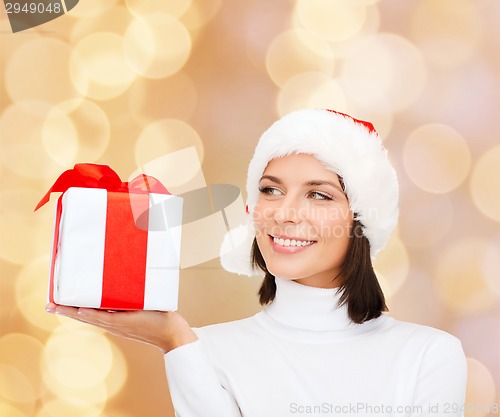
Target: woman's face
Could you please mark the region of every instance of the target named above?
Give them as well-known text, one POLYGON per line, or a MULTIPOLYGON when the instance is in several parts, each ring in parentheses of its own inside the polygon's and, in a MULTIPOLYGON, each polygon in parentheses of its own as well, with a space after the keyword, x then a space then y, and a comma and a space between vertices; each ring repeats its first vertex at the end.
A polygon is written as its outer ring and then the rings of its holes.
POLYGON ((353 219, 346 196, 343 192, 337 175, 324 167, 314 156, 303 154, 296 154, 270 160, 259 183, 259 197, 253 213, 257 242, 268 269, 273 275, 294 280, 305 285, 327 288, 340 286, 341 282, 337 280, 332 283, 333 279, 338 276, 348 248, 353 219))

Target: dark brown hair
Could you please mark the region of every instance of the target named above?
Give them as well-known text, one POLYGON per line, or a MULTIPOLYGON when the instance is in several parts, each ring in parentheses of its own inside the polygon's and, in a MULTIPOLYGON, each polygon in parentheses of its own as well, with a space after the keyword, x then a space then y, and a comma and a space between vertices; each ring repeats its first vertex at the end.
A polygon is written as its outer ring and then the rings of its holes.
MULTIPOLYGON (((380 316, 383 311, 388 311, 383 293, 372 266, 369 241, 363 234, 362 225, 358 220, 353 220, 352 233, 346 255, 339 274, 342 281, 339 290, 341 292, 340 305, 347 303, 348 315, 352 322, 359 324, 380 316)), ((273 301, 276 294, 276 286, 275 277, 268 271, 263 257, 258 247, 256 240, 254 238, 251 254, 252 267, 258 267, 265 272, 265 277, 258 292, 260 305, 264 305, 273 301)), ((332 277, 332 281, 340 277, 332 277)))

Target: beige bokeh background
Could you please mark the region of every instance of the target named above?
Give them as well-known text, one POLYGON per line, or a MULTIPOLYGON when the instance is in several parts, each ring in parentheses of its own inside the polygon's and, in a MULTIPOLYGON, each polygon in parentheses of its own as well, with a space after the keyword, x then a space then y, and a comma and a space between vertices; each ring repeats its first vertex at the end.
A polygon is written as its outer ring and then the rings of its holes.
MULTIPOLYGON (((242 2, 229 0, 119 1, 82 0, 69 14, 38 27, 12 35, 3 5, 1 14, 0 223, 1 298, 0 371, 0 415, 12 417, 95 417, 174 416, 160 353, 152 347, 106 335, 98 330, 44 313, 52 222, 52 204, 33 214, 33 207, 62 171, 81 161, 108 164, 124 178, 151 161, 173 151, 196 146, 207 183, 232 183, 244 190, 246 168, 260 133, 282 114, 303 107, 329 107, 373 122, 382 136, 399 175, 401 190, 401 214, 399 226, 386 249, 375 262, 393 317, 443 329, 461 338, 469 366, 466 416, 496 416, 500 389, 500 306, 500 138, 498 122, 500 107, 500 3, 496 0, 423 0, 414 2, 395 0, 255 0, 242 2)), ((232 275, 221 269, 217 259, 181 271, 179 310, 194 327, 246 317, 259 311, 256 293, 260 280, 232 275)))

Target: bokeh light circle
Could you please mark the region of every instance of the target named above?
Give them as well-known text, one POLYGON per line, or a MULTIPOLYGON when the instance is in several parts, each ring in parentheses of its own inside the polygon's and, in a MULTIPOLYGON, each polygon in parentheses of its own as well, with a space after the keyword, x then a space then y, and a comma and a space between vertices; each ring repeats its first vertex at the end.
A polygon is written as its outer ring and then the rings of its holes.
POLYGON ((72 50, 70 46, 61 40, 50 37, 36 38, 19 46, 6 63, 4 84, 13 101, 34 100, 40 100, 51 104, 55 104, 63 100, 80 98, 87 91, 87 85, 83 82, 78 90, 73 86, 68 70, 72 50))
MULTIPOLYGON (((76 402, 83 402, 87 404, 91 404, 97 406, 101 406, 106 403, 109 398, 106 385, 104 381, 100 381, 88 387, 76 387, 76 386, 63 383, 54 376, 49 370, 46 362, 42 362, 41 367, 44 383, 49 393, 41 399, 46 399, 53 397, 60 398, 65 401, 76 402)), ((76 373, 74 377, 79 377, 76 373)))
POLYGON ((131 23, 124 34, 124 52, 128 63, 134 71, 144 77, 153 78, 161 78, 169 76, 180 70, 188 60, 191 50, 191 39, 189 33, 182 23, 168 14, 155 13, 135 18, 131 23))
POLYGON ((197 89, 192 79, 187 75, 182 72, 177 73, 164 79, 154 80, 143 78, 138 79, 132 86, 128 94, 128 102, 131 115, 135 117, 143 124, 149 123, 152 120, 158 120, 163 118, 167 115, 173 118, 186 120, 194 113, 198 99, 197 89), (169 100, 165 100, 165 92, 168 91, 169 100))
POLYGON ((370 107, 374 111, 385 112, 390 113, 392 109, 387 101, 383 90, 377 85, 366 79, 351 79, 346 77, 339 79, 339 81, 348 96, 350 102, 354 103, 359 107, 370 109, 370 107))
POLYGON ((409 258, 407 249, 397 234, 395 232, 389 240, 386 247, 377 256, 374 262, 374 269, 375 269, 385 296, 389 298, 395 294, 401 287, 407 279, 409 271, 409 258))
MULTIPOLYGON (((41 363, 41 370, 45 384, 52 395, 66 400, 77 401, 83 401, 88 404, 101 405, 119 393, 125 384, 128 376, 128 370, 126 361, 122 352, 116 345, 106 338, 111 350, 112 361, 109 371, 105 378, 98 381, 94 384, 81 386, 73 384, 68 384, 52 372, 49 368, 49 364, 45 361, 41 363)), ((82 331, 86 332, 90 330, 100 333, 99 329, 90 328, 87 323, 79 327, 69 327, 64 323, 56 330, 59 331, 69 333, 82 331)), ((66 319, 66 323, 73 320, 66 319)))
POLYGON ((76 155, 78 147, 78 138, 75 126, 69 118, 66 112, 62 111, 59 107, 53 107, 47 115, 42 125, 41 134, 42 145, 47 154, 55 161, 62 166, 67 166, 72 164, 76 155))
MULTIPOLYGON (((21 376, 12 375, 20 378, 20 385, 10 384, 6 387, 12 393, 14 397, 10 398, 18 402, 25 402, 34 401, 38 399, 44 389, 41 376, 39 369, 39 362, 42 354, 43 346, 41 342, 33 337, 26 334, 18 333, 8 333, 0 338, 0 364, 7 365, 19 372, 21 376), (25 393, 22 386, 27 386, 25 393)), ((8 396, 0 393, 0 397, 9 398, 8 396)))
POLYGON ((489 150, 478 160, 473 169, 470 184, 470 189, 473 201, 475 205, 482 214, 495 221, 500 222, 500 145, 489 150))
POLYGON ((0 415, 2 416, 13 417, 25 417, 33 415, 31 414, 27 414, 17 407, 6 401, 1 398, 0 399, 0 415))
POLYGON ((333 74, 334 66, 334 57, 331 49, 327 42, 303 29, 298 28, 281 33, 273 39, 266 53, 266 68, 268 73, 271 78, 278 86, 283 87, 287 80, 296 75, 306 72, 319 72, 329 76, 333 74))
POLYGON ((7 216, 0 218, 0 230, 2 237, 0 240, 0 258, 14 264, 22 265, 29 262, 33 259, 47 253, 50 249, 50 238, 52 229, 52 225, 51 221, 37 221, 34 217, 30 218, 27 216, 23 219, 7 216))
POLYGON ((338 81, 345 93, 346 101, 350 114, 359 119, 369 121, 374 125, 382 140, 385 141, 389 135, 393 125, 393 112, 392 107, 388 101, 384 91, 378 86, 373 84, 368 80, 341 78, 338 81))
POLYGON ((70 33, 69 41, 73 45, 91 33, 110 32, 122 36, 130 22, 132 18, 129 12, 124 6, 115 4, 111 7, 107 8, 97 15, 88 18, 76 19, 70 33))
MULTIPOLYGON (((5 69, 14 54, 16 54, 20 48, 26 45, 27 41, 25 37, 21 36, 9 36, 8 41, 4 37, 0 50, 0 69, 5 76, 5 69)), ((6 13, 2 13, 0 16, 0 27, 4 28, 8 28, 10 24, 8 17, 6 13)), ((30 42, 41 38, 41 35, 35 31, 30 32, 30 42)))
POLYGON ((86 0, 83 2, 79 2, 77 7, 75 7, 68 12, 69 15, 75 18, 93 18, 98 16, 105 12, 111 8, 116 4, 118 0, 108 0, 104 2, 100 0, 86 0))
POLYGON ((52 229, 53 217, 53 210, 41 210, 34 216, 33 211, 34 207, 43 194, 41 192, 31 188, 19 187, 20 188, 6 189, 0 192, 0 199, 3 204, 0 204, 0 234, 2 237, 0 240, 0 258, 14 264, 23 265, 32 261, 38 257, 47 254, 50 249, 50 241, 52 229))
POLYGON ((197 0, 193 0, 187 11, 182 15, 180 19, 185 26, 192 32, 197 31, 210 22, 216 17, 220 9, 223 0, 205 0, 201 1, 197 0))
POLYGON ((52 398, 43 402, 43 406, 38 409, 34 417, 57 417, 61 416, 82 417, 101 417, 104 406, 104 404, 97 405, 80 400, 66 400, 62 398, 52 398))
POLYGON ((430 0, 422 0, 417 3, 411 18, 411 29, 413 37, 428 61, 434 65, 445 69, 449 69, 460 64, 467 59, 473 56, 482 36, 481 18, 476 3, 466 0, 441 0, 437 2, 430 0))
POLYGON ((111 369, 112 361, 112 351, 108 340, 103 334, 90 327, 72 331, 68 330, 63 326, 53 331, 46 343, 43 353, 43 365, 45 372, 49 374, 62 385, 77 389, 89 389, 104 382, 111 369))
MULTIPOLYGON (((446 310, 435 293, 434 288, 434 284, 430 276, 425 272, 417 267, 412 267, 409 271, 408 277, 399 290, 396 296, 390 298, 387 303, 389 310, 388 314, 402 321, 407 321, 429 326, 434 327, 439 327, 446 315, 446 310), (421 301, 425 299, 425 304, 421 301)), ((382 288, 387 287, 386 282, 381 282, 382 288)), ((378 274, 376 278, 380 278, 378 274)))
POLYGON ((134 415, 130 414, 131 413, 123 410, 123 409, 107 407, 106 408, 105 412, 99 417, 135 417, 134 415))
POLYGON ((105 380, 108 395, 108 399, 113 397, 118 394, 125 384, 127 380, 128 374, 128 368, 125 356, 123 354, 120 348, 115 345, 112 341, 108 340, 109 344, 111 348, 113 360, 112 362, 110 371, 107 376, 105 380))
POLYGON ((304 108, 329 108, 346 113, 346 100, 344 92, 339 83, 333 79, 321 73, 310 72, 296 75, 288 80, 278 94, 277 103, 278 112, 282 116, 292 111, 304 108))
POLYGON ((486 281, 490 288, 496 295, 500 297, 500 260, 499 262, 500 254, 500 234, 494 239, 490 241, 487 245, 483 262, 483 270, 486 281))
POLYGON ((366 7, 358 2, 322 0, 297 0, 296 7, 296 12, 301 23, 306 29, 329 41, 341 41, 349 38, 357 34, 362 28, 366 19, 366 7))
POLYGON ((160 156, 195 145, 199 160, 203 162, 204 150, 203 144, 199 135, 190 125, 183 121, 174 119, 164 119, 153 122, 145 127, 138 138, 135 145, 135 158, 136 162, 139 167, 144 165, 160 156))
POLYGON ((0 119, 0 129, 2 133, 0 140, 2 150, 0 157, 1 162, 12 171, 21 176, 34 179, 53 178, 59 174, 64 167, 58 163, 46 153, 43 145, 42 134, 45 122, 52 108, 49 103, 34 101, 25 101, 13 104, 5 109, 0 119))
POLYGON ((406 140, 403 152, 403 158, 405 170, 412 181, 423 190, 433 193, 446 193, 456 188, 467 178, 471 165, 471 158, 469 149, 465 140, 460 134, 450 127, 442 124, 428 124, 415 129, 406 140))
POLYGON ((394 112, 404 110, 417 100, 421 95, 427 79, 427 70, 421 53, 415 46, 403 37, 393 34, 378 34, 365 38, 354 46, 346 57, 342 66, 341 74, 343 78, 370 82, 372 85, 376 85, 384 92, 385 100, 383 104, 390 103, 394 112))
MULTIPOLYGON (((51 331, 60 325, 59 321, 57 317, 44 311, 44 307, 47 301, 48 285, 49 256, 43 256, 25 264, 17 277, 15 290, 16 302, 21 315, 32 325, 47 331, 51 331)), ((46 251, 50 250, 48 245, 46 251)))
POLYGON ((38 223, 38 220, 51 223, 53 219, 53 213, 49 210, 41 210, 36 212, 36 220, 33 215, 33 210, 37 202, 43 195, 38 188, 32 188, 25 185, 21 187, 15 187, 13 184, 12 188, 3 188, 0 192, 0 201, 4 204, 0 204, 0 217, 12 220, 28 221, 32 219, 31 225, 34 223, 38 223))
MULTIPOLYGON (((62 111, 72 122, 75 129, 76 138, 78 142, 76 146, 74 158, 66 165, 72 165, 81 161, 89 162, 93 162, 100 158, 107 148, 109 144, 111 131, 110 122, 107 115, 101 107, 92 101, 88 100, 84 100, 76 105, 73 101, 65 101, 60 103, 52 110, 57 112, 62 111)), ((46 147, 47 153, 54 152, 53 148, 46 147)))
POLYGON ((399 221, 399 225, 401 232, 401 236, 407 246, 415 248, 424 248, 436 244, 444 238, 452 226, 454 218, 454 209, 449 197, 445 194, 436 195, 428 193, 417 188, 413 188, 401 196, 400 210, 404 214, 399 221))
MULTIPOLYGON (((353 36, 347 39, 341 41, 329 42, 334 55, 337 60, 343 60, 348 56, 361 44, 369 37, 375 35, 380 31, 381 19, 381 10, 376 6, 366 7, 366 18, 362 28, 353 36)), ((300 21, 297 17, 294 22, 297 26, 301 26, 300 21)))
POLYGON ((491 410, 492 414, 489 413, 488 409, 494 405, 496 390, 495 383, 492 374, 485 365, 476 359, 468 357, 467 360, 467 380, 465 417, 480 417, 498 414, 498 402, 496 403, 497 411, 491 410))
POLYGON ((0 363, 0 398, 4 398, 14 403, 31 403, 35 401, 37 397, 31 384, 27 377, 16 368, 11 366, 0 363))
POLYGON ((178 18, 184 14, 189 8, 191 6, 192 0, 177 0, 173 1, 155 0, 146 1, 138 0, 125 0, 125 4, 128 10, 133 14, 137 16, 143 16, 154 13, 162 13, 171 15, 174 17, 178 18))
POLYGON ((478 238, 464 238, 455 242, 442 250, 438 259, 434 275, 436 284, 436 290, 442 302, 451 310, 457 314, 466 315, 486 311, 495 303, 495 296, 491 291, 484 277, 483 263, 488 246, 488 242, 478 238))
POLYGON ((113 98, 123 94, 134 80, 136 76, 125 59, 123 51, 123 40, 121 36, 111 32, 98 32, 89 35, 80 40, 74 47, 71 58, 70 67, 71 79, 77 89, 87 96, 96 99, 105 100, 113 98))

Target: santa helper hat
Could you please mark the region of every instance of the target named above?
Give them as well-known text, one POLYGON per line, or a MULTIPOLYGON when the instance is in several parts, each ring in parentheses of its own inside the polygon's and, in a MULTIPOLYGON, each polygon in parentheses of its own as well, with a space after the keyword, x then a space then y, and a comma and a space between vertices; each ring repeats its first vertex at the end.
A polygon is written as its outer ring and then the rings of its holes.
POLYGON ((330 170, 342 177, 350 208, 362 225, 362 229, 370 244, 370 254, 372 259, 386 244, 397 223, 399 211, 398 207, 399 189, 396 173, 390 162, 386 151, 379 136, 371 123, 359 120, 342 113, 324 109, 304 109, 287 114, 263 133, 256 147, 254 155, 249 165, 247 180, 247 223, 226 233, 221 249, 221 263, 224 269, 242 275, 262 275, 262 271, 251 269, 251 249, 255 234, 253 223, 253 211, 259 195, 258 184, 269 162, 273 159, 292 154, 309 154, 314 156, 330 170))

